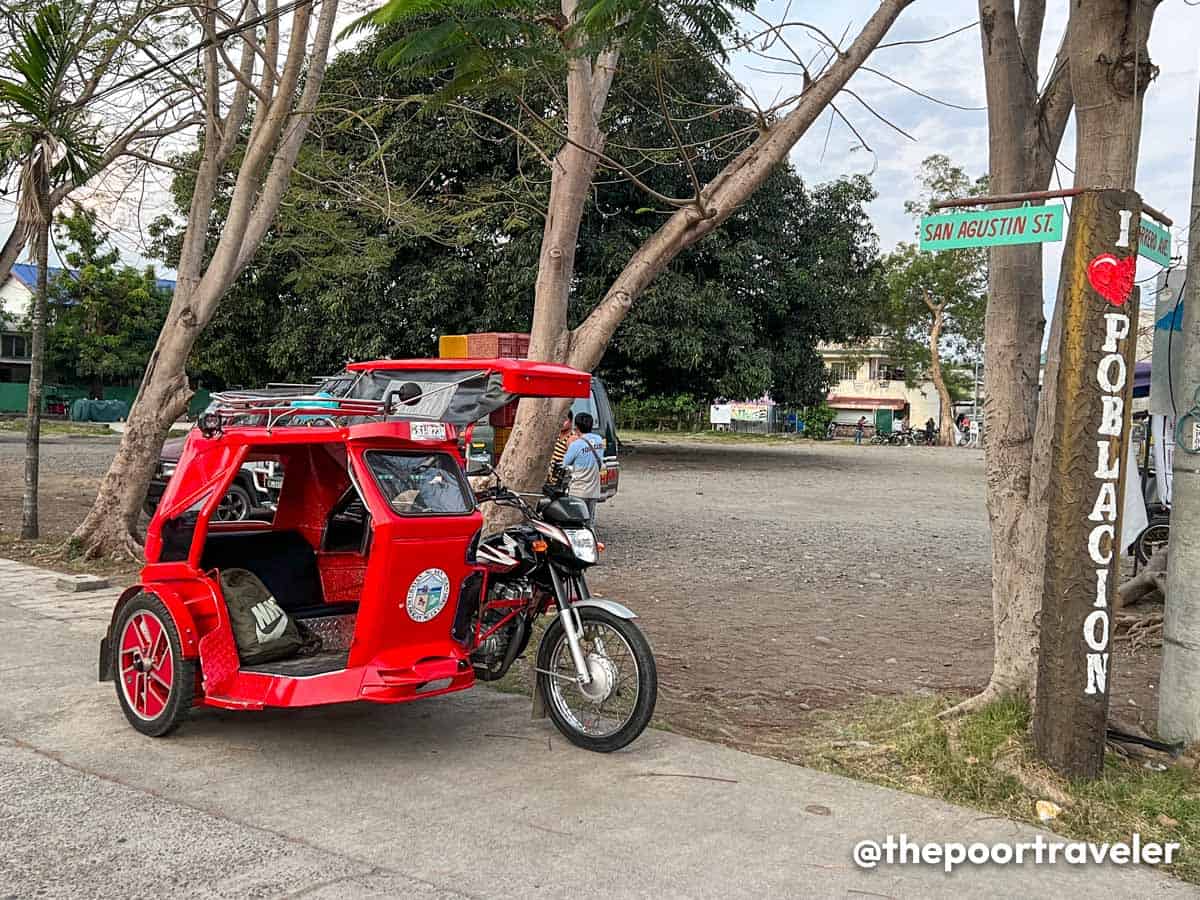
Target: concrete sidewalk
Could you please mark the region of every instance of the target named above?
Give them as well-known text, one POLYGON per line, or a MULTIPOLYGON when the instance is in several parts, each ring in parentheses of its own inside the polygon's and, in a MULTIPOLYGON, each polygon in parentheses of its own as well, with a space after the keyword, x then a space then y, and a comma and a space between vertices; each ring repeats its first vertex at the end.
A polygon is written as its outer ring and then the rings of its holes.
POLYGON ((605 756, 580 751, 562 740, 548 723, 530 721, 528 699, 484 689, 393 707, 366 704, 244 714, 201 710, 170 739, 145 739, 126 725, 109 684, 95 683, 97 645, 117 592, 61 596, 45 589, 53 577, 26 565, 0 562, 0 884, 0 895, 127 897, 171 892, 180 896, 479 897, 955 897, 1196 896, 1194 889, 1147 868, 1102 866, 964 866, 950 876, 930 865, 856 869, 850 854, 858 840, 902 833, 921 841, 1029 841, 1049 833, 932 800, 905 795, 652 729, 625 751, 605 756))

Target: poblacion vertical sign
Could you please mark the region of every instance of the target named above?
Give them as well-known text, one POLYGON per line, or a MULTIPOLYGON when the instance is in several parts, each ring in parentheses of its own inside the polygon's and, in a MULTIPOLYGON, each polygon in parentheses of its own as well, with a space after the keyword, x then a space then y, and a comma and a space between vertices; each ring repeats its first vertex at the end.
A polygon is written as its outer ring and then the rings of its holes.
POLYGON ((1119 575, 1126 439, 1130 426, 1138 293, 1133 288, 1141 220, 1141 199, 1134 191, 1086 191, 1075 198, 1063 261, 1065 272, 1059 363, 1046 371, 1043 401, 1054 405, 1054 428, 1047 493, 1048 507, 1036 705, 1033 733, 1038 754, 1056 770, 1072 777, 1097 777, 1102 770, 1111 677, 1112 603, 1119 575))

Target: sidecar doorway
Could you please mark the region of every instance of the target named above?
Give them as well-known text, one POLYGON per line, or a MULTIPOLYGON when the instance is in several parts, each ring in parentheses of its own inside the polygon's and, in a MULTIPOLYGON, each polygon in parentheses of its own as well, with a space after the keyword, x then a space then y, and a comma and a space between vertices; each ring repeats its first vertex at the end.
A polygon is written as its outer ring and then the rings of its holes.
POLYGON ((339 441, 291 445, 249 446, 246 461, 271 464, 282 473, 276 508, 270 522, 211 522, 200 559, 200 568, 206 572, 231 568, 249 569, 263 582, 281 608, 321 639, 321 650, 317 654, 249 667, 250 671, 292 675, 311 675, 346 668, 371 548, 372 519, 349 473, 345 445, 339 441))

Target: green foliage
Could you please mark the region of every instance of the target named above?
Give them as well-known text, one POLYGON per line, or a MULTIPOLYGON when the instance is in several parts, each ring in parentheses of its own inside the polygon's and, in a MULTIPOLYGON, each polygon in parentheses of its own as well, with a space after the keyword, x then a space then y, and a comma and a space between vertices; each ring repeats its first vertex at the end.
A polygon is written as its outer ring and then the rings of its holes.
POLYGON ((800 420, 804 422, 804 433, 807 437, 819 438, 825 435, 831 422, 836 418, 837 412, 827 405, 823 403, 800 410, 800 420))
MULTIPOLYGON (((469 110, 456 106, 421 107, 415 99, 435 88, 435 79, 378 70, 374 59, 396 39, 390 29, 333 60, 325 78, 321 107, 273 229, 197 346, 191 369, 208 383, 243 385, 324 375, 351 359, 434 355, 439 333, 529 330, 548 186, 535 156, 499 122, 518 121, 521 111, 509 97, 491 97, 469 110)), ((634 306, 599 367, 615 398, 672 396, 751 398, 770 391, 781 401, 803 406, 825 395, 825 371, 814 344, 865 336, 874 331, 883 288, 877 242, 864 208, 874 195, 865 178, 844 180, 810 189, 785 165, 721 229, 677 259, 634 306)), ((660 43, 660 56, 626 56, 621 80, 611 95, 606 122, 610 149, 673 147, 673 136, 642 98, 654 93, 656 59, 666 79, 718 105, 736 101, 735 87, 693 45, 681 40, 660 43)), ((631 256, 662 222, 639 187, 605 173, 603 188, 584 211, 569 318, 575 326, 591 311, 631 256)), ((655 189, 678 196, 690 190, 689 176, 672 153, 645 152, 643 176, 655 189)), ((684 143, 702 142, 754 123, 730 110, 677 123, 684 143)), ((154 229, 163 258, 178 258, 178 221, 160 221, 154 229)), ((549 109, 556 103, 552 89, 531 83, 525 99, 532 108, 549 109)), ((712 179, 724 160, 708 152, 694 160, 700 178, 712 179)), ((191 178, 180 174, 174 185, 177 207, 187 210, 191 178)), ((228 196, 219 196, 211 240, 219 233, 228 196)), ((749 137, 729 141, 723 152, 738 153, 749 137)))
POLYGON ((653 396, 642 398, 631 396, 623 398, 616 404, 615 411, 618 428, 625 429, 661 430, 668 429, 676 431, 687 430, 706 424, 708 408, 707 404, 687 394, 678 394, 673 396, 653 396))
POLYGON ((17 31, 15 45, 8 55, 7 64, 19 77, 0 77, 0 152, 0 176, 17 167, 32 172, 35 167, 44 169, 52 183, 71 177, 77 184, 86 181, 97 163, 101 149, 95 140, 95 129, 88 125, 83 109, 63 100, 61 88, 68 71, 78 60, 80 49, 77 37, 82 10, 76 3, 60 2, 44 6, 29 20, 22 22, 17 31))
MULTIPOLYGON (((901 243, 885 260, 887 300, 884 310, 884 323, 891 342, 891 354, 897 365, 903 366, 910 385, 925 378, 931 362, 930 337, 935 317, 934 307, 941 307, 942 327, 938 354, 942 358, 968 359, 977 357, 981 349, 986 302, 986 252, 977 248, 930 253, 920 251, 915 243, 901 243)), ((920 199, 906 202, 906 209, 918 218, 937 200, 976 194, 987 188, 984 179, 973 181, 944 155, 934 155, 924 160, 920 182, 922 189, 920 199)))
POLYGON ((169 306, 169 292, 159 287, 152 267, 142 270, 120 265, 116 248, 106 248, 105 238, 97 232, 95 214, 81 209, 70 217, 60 218, 55 229, 59 239, 72 245, 65 258, 71 272, 53 280, 50 293, 50 323, 47 335, 47 367, 67 378, 82 378, 94 384, 133 382, 141 376, 169 306))
POLYGON ((650 4, 641 0, 578 0, 574 23, 564 21, 559 5, 533 0, 392 0, 359 19, 348 31, 376 28, 394 28, 393 38, 379 50, 377 60, 382 67, 401 69, 410 76, 446 76, 436 95, 445 100, 482 89, 492 92, 527 87, 518 73, 537 69, 544 73, 558 69, 570 55, 591 55, 608 46, 620 45, 626 53, 657 46, 662 39, 684 37, 701 53, 723 55, 722 39, 736 28, 736 11, 753 7, 753 0, 659 0, 650 4))

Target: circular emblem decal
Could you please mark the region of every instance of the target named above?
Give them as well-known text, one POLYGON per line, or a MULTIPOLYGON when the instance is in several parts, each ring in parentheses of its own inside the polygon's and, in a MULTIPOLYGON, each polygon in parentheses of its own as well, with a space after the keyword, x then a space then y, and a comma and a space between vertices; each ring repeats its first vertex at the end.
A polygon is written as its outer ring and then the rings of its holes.
POLYGON ((450 580, 446 573, 437 567, 423 570, 413 581, 407 593, 406 608, 408 615, 416 622, 423 623, 432 619, 445 607, 449 599, 450 589, 450 580))

